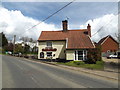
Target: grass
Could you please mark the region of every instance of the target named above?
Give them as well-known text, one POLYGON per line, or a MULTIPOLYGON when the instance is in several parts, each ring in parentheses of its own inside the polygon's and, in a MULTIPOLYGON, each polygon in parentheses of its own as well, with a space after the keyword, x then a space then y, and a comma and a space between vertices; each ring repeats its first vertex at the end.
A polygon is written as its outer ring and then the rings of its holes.
POLYGON ((97 61, 96 64, 86 64, 85 62, 81 61, 69 61, 71 62, 61 63, 60 62, 57 64, 61 64, 69 66, 80 67, 90 69, 103 70, 104 68, 104 62, 102 61, 97 61))
POLYGON ((1 53, 0 51, 0 55, 7 55, 5 53, 1 53))

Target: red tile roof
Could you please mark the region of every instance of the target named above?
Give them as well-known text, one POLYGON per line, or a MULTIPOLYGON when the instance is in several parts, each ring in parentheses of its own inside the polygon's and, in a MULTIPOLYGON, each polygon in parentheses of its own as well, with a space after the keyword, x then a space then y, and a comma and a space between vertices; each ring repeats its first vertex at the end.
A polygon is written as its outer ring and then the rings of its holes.
POLYGON ((84 34, 85 31, 87 31, 87 29, 83 29, 79 30, 68 30, 67 32, 59 31, 42 31, 40 36, 38 40, 38 41, 42 41, 51 40, 49 41, 58 40, 64 40, 68 39, 68 45, 67 49, 75 49, 90 48, 94 48, 94 45, 90 39, 88 35, 84 34))
POLYGON ((108 38, 110 38, 117 43, 119 43, 110 35, 107 36, 101 39, 98 43, 100 45, 108 38))

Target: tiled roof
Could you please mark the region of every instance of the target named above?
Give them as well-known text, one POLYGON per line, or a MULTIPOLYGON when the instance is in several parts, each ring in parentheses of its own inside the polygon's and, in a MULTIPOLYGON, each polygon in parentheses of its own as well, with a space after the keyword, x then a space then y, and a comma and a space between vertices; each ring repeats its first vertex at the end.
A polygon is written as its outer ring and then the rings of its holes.
POLYGON ((97 43, 100 44, 101 44, 108 36, 104 37, 97 43))
POLYGON ((85 31, 87 31, 87 29, 82 29, 80 30, 68 30, 67 32, 59 31, 42 31, 40 36, 38 40, 39 41, 41 41, 52 40, 50 41, 55 40, 67 40, 68 38, 68 45, 67 49, 76 49, 80 48, 78 49, 85 48, 94 48, 94 46, 88 35, 84 34, 85 31))
POLYGON ((101 39, 98 43, 99 45, 103 43, 107 38, 110 38, 117 43, 119 43, 110 35, 107 36, 101 39))

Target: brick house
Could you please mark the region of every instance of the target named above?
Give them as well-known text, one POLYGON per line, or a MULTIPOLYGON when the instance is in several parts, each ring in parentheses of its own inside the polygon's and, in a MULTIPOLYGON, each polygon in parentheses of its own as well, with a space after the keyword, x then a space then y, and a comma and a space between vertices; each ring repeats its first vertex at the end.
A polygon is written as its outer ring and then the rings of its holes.
POLYGON ((114 54, 117 50, 118 52, 119 47, 119 43, 110 35, 107 36, 101 39, 98 43, 98 45, 101 45, 101 48, 102 56, 106 56, 110 54, 114 54))
POLYGON ((86 60, 87 58, 87 53, 88 49, 90 49, 95 48, 94 44, 91 40, 90 38, 91 36, 91 27, 88 23, 87 29, 68 30, 68 22, 69 21, 66 20, 62 21, 63 30, 59 31, 42 31, 40 36, 38 40, 38 59, 42 59, 42 60, 46 59, 50 59, 50 58, 54 59, 58 59, 75 60, 86 60))

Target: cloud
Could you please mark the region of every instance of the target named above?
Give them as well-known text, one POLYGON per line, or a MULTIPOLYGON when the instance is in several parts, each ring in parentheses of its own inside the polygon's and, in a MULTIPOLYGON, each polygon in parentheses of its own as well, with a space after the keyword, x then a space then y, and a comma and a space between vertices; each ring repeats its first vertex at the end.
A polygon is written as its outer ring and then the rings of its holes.
POLYGON ((102 38, 108 35, 110 35, 114 37, 116 40, 115 34, 118 34, 118 15, 110 14, 106 14, 108 15, 105 15, 101 17, 91 20, 88 20, 85 24, 80 26, 80 28, 86 28, 88 23, 91 25, 91 29, 92 31, 91 32, 93 36, 92 37, 93 42, 94 41, 98 41, 102 38), (96 31, 100 30, 99 31, 99 32, 96 31))
MULTIPOLYGON (((26 37, 26 36, 30 38, 32 37, 32 38, 37 40, 41 32, 42 31, 46 31, 59 30, 62 28, 56 28, 58 27, 54 25, 56 24, 50 23, 49 24, 44 22, 33 28, 29 30, 26 29, 28 29, 32 26, 36 24, 41 21, 39 21, 34 19, 30 17, 24 16, 21 11, 17 10, 9 10, 5 8, 1 7, 0 8, 0 32, 2 32, 3 31, 6 35, 9 40, 12 40, 14 35, 18 36, 17 37, 17 41, 19 38, 20 37, 26 37)), ((103 15, 102 17, 96 18, 92 20, 88 20, 86 23, 81 25, 80 28, 86 28, 88 23, 91 25, 92 33, 92 35, 96 32, 102 27, 103 27, 99 32, 92 37, 92 40, 97 41, 98 41, 103 37, 107 35, 113 35, 111 36, 115 37, 115 33, 118 34, 118 15, 110 14, 106 14, 108 15, 103 15)), ((74 25, 74 23, 70 23, 72 24, 70 26, 74 25)), ((72 27, 71 28, 72 30, 72 27)))
POLYGON ((39 21, 34 19, 30 17, 25 16, 20 12, 22 11, 14 10, 9 10, 5 8, 1 7, 0 8, 0 18, 1 16, 0 21, 0 32, 4 32, 9 40, 12 40, 14 34, 15 35, 17 36, 17 41, 19 38, 20 37, 32 37, 32 38, 37 40, 41 32, 41 31, 45 31, 46 29, 46 31, 57 30, 57 29, 54 24, 48 24, 44 22, 43 22, 37 26, 29 30, 27 30, 41 21, 39 21))

